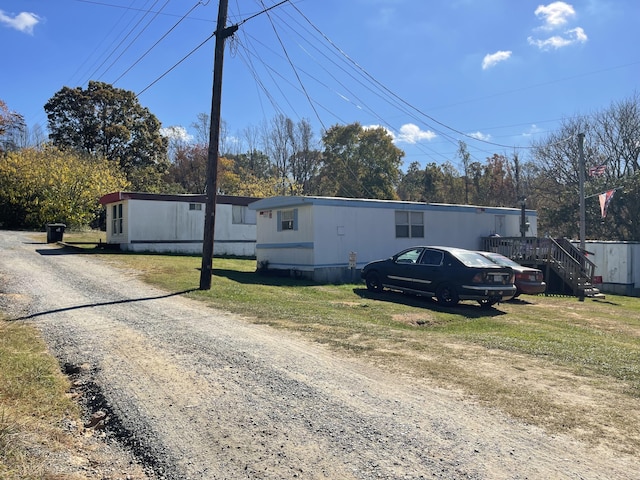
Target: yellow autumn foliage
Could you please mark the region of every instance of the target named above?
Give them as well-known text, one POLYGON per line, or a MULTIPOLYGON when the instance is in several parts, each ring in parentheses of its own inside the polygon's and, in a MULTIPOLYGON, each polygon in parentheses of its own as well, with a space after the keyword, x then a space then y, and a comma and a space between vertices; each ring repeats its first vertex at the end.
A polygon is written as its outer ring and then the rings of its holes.
POLYGON ((115 163, 103 158, 89 157, 51 147, 40 149, 25 149, 8 153, 0 157, 0 223, 6 227, 33 227, 40 228, 47 223, 61 222, 74 227, 88 225, 97 218, 100 212, 99 198, 106 193, 125 189, 129 186, 124 175, 115 163))

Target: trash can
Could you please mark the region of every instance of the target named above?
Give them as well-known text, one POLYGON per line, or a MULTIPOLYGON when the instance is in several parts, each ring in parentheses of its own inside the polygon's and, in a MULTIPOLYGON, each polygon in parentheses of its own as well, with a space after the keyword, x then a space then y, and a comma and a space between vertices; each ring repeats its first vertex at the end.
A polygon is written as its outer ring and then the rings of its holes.
POLYGON ((63 240, 63 236, 66 225, 61 223, 52 223, 46 225, 47 239, 47 243, 55 243, 63 240))

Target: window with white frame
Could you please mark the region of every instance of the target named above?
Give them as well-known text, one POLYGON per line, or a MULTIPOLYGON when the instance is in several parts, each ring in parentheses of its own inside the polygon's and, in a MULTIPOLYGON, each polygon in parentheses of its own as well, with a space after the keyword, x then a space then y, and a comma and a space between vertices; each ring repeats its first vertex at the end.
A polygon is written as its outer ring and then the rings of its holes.
POLYGON ((396 238, 424 238, 424 212, 396 211, 395 214, 395 220, 396 238))
POLYGON ((256 211, 250 210, 247 206, 239 205, 232 205, 232 224, 237 224, 256 225, 256 211))
POLYGON ((114 235, 119 235, 123 234, 123 204, 112 205, 112 231, 114 235))
POLYGON ((284 230, 293 230, 294 228, 294 214, 293 210, 286 210, 282 212, 281 221, 281 229, 284 230))
POLYGON ((200 203, 190 203, 189 206, 189 210, 192 211, 201 211, 202 209, 202 204, 200 203))
POLYGON ((298 209, 291 209, 289 210, 282 210, 277 212, 278 231, 294 230, 298 230, 298 209))

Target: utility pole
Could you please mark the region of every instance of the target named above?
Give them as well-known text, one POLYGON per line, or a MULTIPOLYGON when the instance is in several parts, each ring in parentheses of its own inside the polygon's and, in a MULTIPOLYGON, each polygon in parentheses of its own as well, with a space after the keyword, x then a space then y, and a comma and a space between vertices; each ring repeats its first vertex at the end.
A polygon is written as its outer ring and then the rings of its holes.
POLYGON ((200 280, 200 290, 210 290, 212 280, 212 262, 214 246, 215 212, 217 189, 217 173, 220 137, 221 107, 222 79, 225 39, 231 36, 238 30, 238 26, 225 27, 227 18, 228 0, 220 0, 217 23, 214 62, 214 69, 210 127, 207 163, 206 194, 203 247, 200 280))
POLYGON ((585 169, 584 146, 584 141, 585 133, 578 133, 579 157, 579 193, 580 197, 579 214, 580 215, 579 222, 579 231, 580 249, 584 254, 585 250, 585 241, 586 231, 585 222, 586 224, 585 215, 585 169))

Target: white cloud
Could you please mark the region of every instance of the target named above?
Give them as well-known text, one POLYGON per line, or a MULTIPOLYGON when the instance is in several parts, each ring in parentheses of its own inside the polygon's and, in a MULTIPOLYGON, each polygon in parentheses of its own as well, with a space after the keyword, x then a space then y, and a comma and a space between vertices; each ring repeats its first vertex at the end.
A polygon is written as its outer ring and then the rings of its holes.
POLYGON ((479 132, 470 133, 467 135, 473 138, 475 138, 482 141, 488 141, 491 139, 491 135, 489 134, 485 134, 481 132, 477 131, 479 132))
POLYGON ((566 27, 570 19, 576 16, 576 12, 572 5, 561 1, 557 1, 546 5, 541 5, 534 11, 535 15, 543 21, 543 25, 535 30, 546 32, 548 36, 542 38, 535 36, 528 37, 528 43, 542 50, 558 49, 586 42, 588 38, 583 28, 579 27, 568 29, 566 27), (555 32, 553 35, 549 32, 555 32))
POLYGON ((585 43, 588 39, 587 35, 581 27, 576 27, 576 28, 568 30, 561 35, 555 35, 545 39, 536 39, 532 37, 528 37, 528 42, 532 45, 536 46, 542 50, 557 49, 580 43, 585 43))
POLYGON ((572 5, 561 1, 557 1, 546 5, 539 5, 535 11, 535 15, 543 20, 544 24, 542 28, 549 30, 552 30, 566 25, 570 17, 574 17, 576 13, 572 5))
POLYGON ((193 136, 189 134, 185 128, 181 126, 169 126, 171 127, 161 128, 160 130, 160 134, 165 137, 171 140, 188 143, 193 140, 193 136))
POLYGON ((383 129, 391 136, 395 139, 395 136, 391 130, 390 130, 386 127, 379 125, 371 124, 373 125, 364 125, 361 127, 365 130, 373 130, 381 128, 383 129))
POLYGON ((542 129, 535 124, 532 124, 527 131, 523 132, 522 135, 526 137, 530 137, 537 134, 542 132, 542 129))
POLYGON ((426 140, 428 141, 434 139, 437 135, 433 131, 427 130, 421 130, 417 125, 409 123, 401 126, 398 134, 396 140, 397 142, 413 144, 417 143, 419 141, 426 140))
POLYGON ((397 134, 386 127, 378 125, 373 125, 363 126, 362 128, 367 130, 372 129, 383 128, 389 135, 392 139, 394 143, 405 143, 414 144, 423 140, 433 140, 437 135, 433 132, 429 130, 422 130, 417 125, 409 123, 401 126, 397 134))
POLYGON ((501 62, 505 61, 511 57, 512 51, 498 51, 492 54, 487 54, 484 58, 482 64, 482 69, 485 70, 492 67, 501 62))
POLYGON ((32 34, 34 28, 40 21, 40 17, 34 13, 26 12, 22 12, 13 17, 0 10, 0 23, 6 26, 28 34, 32 34))

